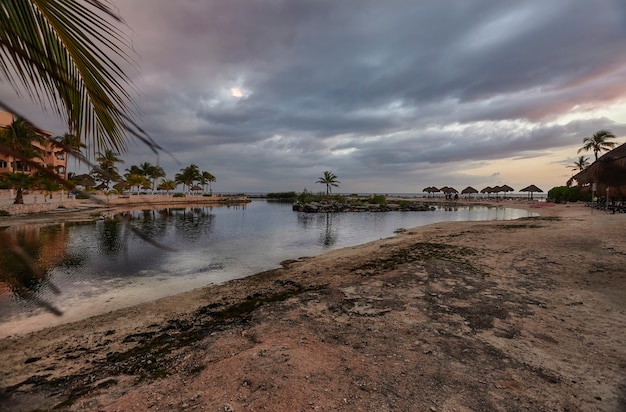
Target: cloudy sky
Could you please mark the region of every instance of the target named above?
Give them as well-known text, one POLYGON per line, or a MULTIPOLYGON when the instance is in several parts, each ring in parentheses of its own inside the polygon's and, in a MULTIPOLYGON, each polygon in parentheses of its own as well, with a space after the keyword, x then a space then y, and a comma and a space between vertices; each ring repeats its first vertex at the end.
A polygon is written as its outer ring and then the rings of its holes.
MULTIPOLYGON (((341 183, 338 192, 418 192, 426 186, 481 187, 506 184, 518 189, 533 183, 546 190, 566 183, 583 138, 600 129, 609 129, 618 136, 617 142, 626 143, 626 4, 621 0, 519 0, 452 0, 430 1, 404 0, 113 0, 127 24, 139 70, 129 72, 139 92, 135 101, 140 110, 140 125, 177 160, 163 153, 158 160, 171 177, 190 162, 216 175, 215 192, 324 190, 316 181, 325 169, 335 172, 341 183)), ((123 168, 146 161, 156 163, 158 159, 140 144, 131 144, 123 168)), ((63 124, 40 116, 22 102, 16 105, 44 123, 38 125, 61 135, 63 124)))

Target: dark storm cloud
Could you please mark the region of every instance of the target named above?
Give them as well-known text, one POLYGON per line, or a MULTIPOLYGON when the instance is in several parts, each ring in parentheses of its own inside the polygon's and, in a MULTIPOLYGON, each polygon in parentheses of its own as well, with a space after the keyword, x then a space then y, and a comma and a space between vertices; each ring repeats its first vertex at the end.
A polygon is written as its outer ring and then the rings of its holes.
MULTIPOLYGON (((381 183, 385 172, 389 181, 400 184, 414 179, 416 174, 444 174, 505 158, 538 158, 557 149, 578 146, 582 138, 603 127, 623 134, 622 122, 594 112, 598 107, 626 101, 626 53, 626 4, 619 0, 534 0, 507 2, 496 0, 446 0, 437 2, 404 0, 256 0, 203 1, 137 0, 119 1, 118 8, 129 26, 141 73, 134 79, 142 94, 137 99, 143 123, 152 136, 183 163, 203 164, 233 190, 279 190, 282 182, 291 182, 300 190, 303 179, 314 180, 322 170, 331 169, 344 176, 381 183)), ((132 149, 128 163, 141 162, 141 148, 132 149)), ((173 172, 183 166, 161 158, 173 172)))

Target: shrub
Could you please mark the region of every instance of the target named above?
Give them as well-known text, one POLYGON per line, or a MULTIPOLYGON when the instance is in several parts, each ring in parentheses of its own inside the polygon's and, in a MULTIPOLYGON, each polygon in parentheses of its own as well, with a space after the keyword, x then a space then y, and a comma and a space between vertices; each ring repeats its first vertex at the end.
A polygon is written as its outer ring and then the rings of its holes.
POLYGON ((548 199, 556 203, 572 202, 579 201, 590 201, 591 199, 590 194, 581 192, 580 187, 576 186, 572 187, 563 186, 559 186, 553 188, 548 191, 548 199))
POLYGON ((291 191, 289 192, 275 192, 267 193, 267 198, 269 199, 290 200, 296 199, 297 195, 295 191, 291 191))
POLYGON ((386 196, 384 195, 373 195, 368 201, 368 203, 373 204, 377 204, 380 206, 386 206, 386 196))
POLYGON ((8 211, 4 210, 0 210, 0 217, 5 217, 10 216, 10 213, 8 211))
POLYGON ((178 198, 179 197, 185 197, 187 196, 183 193, 174 193, 172 197, 178 198))

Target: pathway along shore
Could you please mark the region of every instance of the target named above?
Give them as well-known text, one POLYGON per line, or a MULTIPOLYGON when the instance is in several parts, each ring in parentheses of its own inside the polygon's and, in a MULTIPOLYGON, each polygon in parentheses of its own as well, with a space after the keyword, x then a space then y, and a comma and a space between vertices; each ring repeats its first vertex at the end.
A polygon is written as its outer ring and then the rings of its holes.
POLYGON ((19 337, 0 340, 0 410, 14 411, 40 409, 122 411, 169 410, 310 410, 361 411, 430 410, 434 411, 523 410, 617 411, 626 409, 626 242, 626 214, 609 214, 576 204, 532 207, 543 216, 512 221, 449 222, 420 227, 391 238, 284 263, 283 268, 67 324, 19 337))

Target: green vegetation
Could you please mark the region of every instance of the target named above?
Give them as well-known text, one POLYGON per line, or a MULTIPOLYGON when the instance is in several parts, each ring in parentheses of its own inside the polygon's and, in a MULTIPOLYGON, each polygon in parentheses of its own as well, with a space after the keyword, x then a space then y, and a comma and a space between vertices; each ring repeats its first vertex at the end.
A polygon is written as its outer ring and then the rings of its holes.
POLYGON ((296 196, 296 200, 300 203, 305 204, 315 202, 326 202, 330 201, 335 202, 339 204, 343 204, 347 202, 348 197, 344 195, 334 195, 330 196, 321 192, 316 193, 310 192, 305 188, 301 193, 296 196))
POLYGON ((572 187, 564 186, 560 186, 552 188, 548 192, 548 199, 556 203, 560 203, 580 201, 591 201, 591 195, 586 193, 582 193, 579 186, 572 187))
POLYGON ((295 191, 291 191, 289 192, 275 192, 267 193, 267 199, 278 200, 289 201, 295 201, 298 195, 295 191))
POLYGON ((8 211, 4 210, 0 210, 0 217, 5 217, 10 216, 10 213, 8 211))

